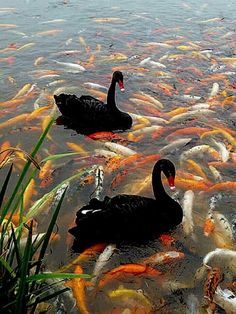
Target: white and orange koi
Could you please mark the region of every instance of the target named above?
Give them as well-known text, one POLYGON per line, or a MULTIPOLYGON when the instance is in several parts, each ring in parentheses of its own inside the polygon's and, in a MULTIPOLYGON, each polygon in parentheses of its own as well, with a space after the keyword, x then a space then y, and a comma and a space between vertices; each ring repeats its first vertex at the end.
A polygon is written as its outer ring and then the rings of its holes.
POLYGON ((162 264, 174 262, 184 258, 185 256, 185 254, 181 252, 177 251, 168 251, 166 252, 159 252, 149 257, 142 259, 141 262, 142 263, 150 265, 160 265, 162 264))

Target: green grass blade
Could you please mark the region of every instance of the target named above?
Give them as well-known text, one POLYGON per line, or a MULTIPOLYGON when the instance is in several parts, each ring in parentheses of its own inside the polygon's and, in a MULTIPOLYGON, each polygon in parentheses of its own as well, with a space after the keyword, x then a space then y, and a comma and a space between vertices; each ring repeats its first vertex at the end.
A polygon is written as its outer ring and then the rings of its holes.
POLYGON ((9 274, 11 274, 12 277, 15 277, 16 276, 16 272, 15 274, 14 270, 7 261, 6 259, 0 256, 0 264, 7 270, 9 274))
MULTIPOLYGON (((2 205, 3 200, 7 187, 12 171, 13 168, 13 164, 11 164, 11 166, 6 177, 1 190, 0 195, 0 207, 1 209, 2 205)), ((5 216, 4 214, 4 216, 3 219, 5 216)))
POLYGON ((94 276, 87 274, 82 274, 64 273, 58 273, 52 272, 54 273, 42 273, 34 275, 28 277, 27 280, 29 282, 41 280, 56 279, 72 279, 77 278, 90 279, 94 276))
POLYGON ((16 238, 15 232, 12 225, 11 226, 11 233, 12 239, 9 252, 9 261, 10 265, 12 265, 14 260, 15 257, 16 259, 17 265, 21 265, 21 256, 19 247, 19 243, 16 238))
POLYGON ((74 152, 70 152, 68 153, 63 153, 59 154, 51 155, 47 157, 42 160, 41 160, 40 164, 49 160, 57 160, 63 158, 72 156, 82 154, 80 153, 74 152))
POLYGON ((18 293, 16 297, 16 313, 24 313, 26 309, 25 310, 26 303, 24 299, 25 299, 26 291, 28 292, 28 284, 26 279, 27 279, 29 272, 29 265, 31 257, 32 245, 33 222, 31 220, 31 223, 29 229, 27 240, 23 255, 22 262, 20 265, 19 274, 18 293))

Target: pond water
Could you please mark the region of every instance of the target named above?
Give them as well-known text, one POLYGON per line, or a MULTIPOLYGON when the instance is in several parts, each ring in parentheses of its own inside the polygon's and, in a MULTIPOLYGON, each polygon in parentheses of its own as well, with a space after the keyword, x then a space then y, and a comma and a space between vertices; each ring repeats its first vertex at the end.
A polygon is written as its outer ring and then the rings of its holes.
MULTIPOLYGON (((89 171, 94 165, 103 167, 104 173, 103 188, 100 197, 122 193, 153 196, 150 180, 150 175, 158 154, 173 161, 177 169, 176 192, 167 192, 182 204, 186 191, 192 190, 194 195, 191 221, 191 208, 183 224, 170 232, 176 246, 169 246, 158 239, 139 245, 123 245, 116 250, 99 274, 99 279, 108 271, 123 264, 132 264, 159 252, 176 251, 184 253, 184 258, 177 258, 172 262, 151 266, 163 272, 158 278, 145 273, 139 276, 126 276, 112 280, 99 291, 86 289, 85 300, 90 313, 207 313, 207 303, 204 297, 204 284, 206 273, 197 281, 194 276, 205 255, 216 248, 235 249, 235 186, 236 84, 236 1, 179 1, 175 0, 157 1, 116 1, 111 0, 87 1, 66 0, 62 1, 14 1, 0 1, 1 36, 0 53, 0 131, 1 148, 6 141, 13 147, 18 147, 30 153, 41 133, 46 120, 54 106, 52 95, 63 92, 80 95, 88 94, 105 101, 106 89, 89 84, 94 83, 108 88, 114 69, 122 70, 124 77, 125 93, 116 92, 116 99, 119 109, 135 114, 132 130, 117 133, 117 137, 94 140, 58 125, 54 124, 37 157, 38 162, 52 153, 80 152, 76 155, 55 160, 49 164, 48 170, 38 177, 28 206, 63 181, 81 171, 85 172, 82 177, 71 181, 57 223, 59 239, 51 244, 51 249, 48 254, 47 269, 54 270, 66 265, 77 256, 71 249, 73 239, 66 230, 74 225, 76 211, 88 202, 94 192, 94 172, 89 171), (127 158, 123 151, 112 158, 103 152, 106 141, 112 141, 129 148, 139 155, 135 161, 119 167, 119 162, 127 158), (69 66, 59 62, 83 65, 85 71, 74 73, 69 66), (121 287, 129 289, 113 297, 108 293, 121 287), (14 98, 21 100, 9 102, 27 84, 23 94, 14 98), (215 228, 208 232, 207 225, 210 220, 215 228), (38 110, 36 115, 31 115, 34 110, 38 110), (10 120, 18 116, 18 120, 10 120), (139 291, 139 297, 134 293, 139 291)), ((222 286, 230 285, 235 279, 235 267, 228 267, 226 260, 219 258, 218 265, 225 276, 222 286)), ((39 231, 44 231, 50 215, 49 204, 35 215, 39 231)), ((81 263, 84 272, 92 274, 99 252, 81 263)), ((14 173, 19 173, 23 163, 15 164, 14 173)), ((218 306, 217 313, 225 313, 218 306)), ((68 313, 72 308, 66 304, 68 313)))

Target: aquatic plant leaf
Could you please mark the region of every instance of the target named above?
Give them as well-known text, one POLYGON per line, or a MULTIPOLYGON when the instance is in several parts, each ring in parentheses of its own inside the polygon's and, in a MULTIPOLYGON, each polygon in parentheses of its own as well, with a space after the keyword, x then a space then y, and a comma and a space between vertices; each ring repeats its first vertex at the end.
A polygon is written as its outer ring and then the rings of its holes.
POLYGON ((28 282, 41 280, 56 279, 70 279, 77 278, 90 279, 94 276, 87 274, 83 274, 65 273, 57 273, 53 272, 55 273, 42 273, 35 275, 29 276, 27 279, 28 282))
POLYGON ((40 164, 49 160, 55 160, 66 157, 77 155, 81 154, 80 153, 74 152, 69 152, 71 153, 66 153, 51 155, 43 159, 40 163, 40 164))
POLYGON ((19 313, 23 313, 25 310, 26 302, 25 297, 28 291, 28 284, 26 280, 26 279, 29 274, 29 266, 31 258, 32 242, 33 225, 33 221, 31 221, 30 225, 26 244, 23 255, 21 265, 20 263, 19 274, 18 293, 16 297, 16 303, 15 307, 18 312, 19 313))
POLYGON ((13 164, 12 164, 8 172, 2 187, 0 194, 0 208, 1 208, 3 200, 8 184, 12 171, 13 167, 13 164))

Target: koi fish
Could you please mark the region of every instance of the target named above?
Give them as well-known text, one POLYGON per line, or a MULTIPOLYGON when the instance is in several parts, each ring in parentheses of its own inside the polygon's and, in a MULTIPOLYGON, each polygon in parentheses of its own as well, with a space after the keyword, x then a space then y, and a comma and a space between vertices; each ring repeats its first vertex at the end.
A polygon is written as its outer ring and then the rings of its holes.
POLYGON ((93 273, 92 272, 93 277, 91 280, 91 282, 95 284, 99 275, 100 275, 101 271, 105 266, 113 254, 116 248, 116 245, 114 244, 109 244, 99 256, 95 264, 94 268, 93 273))
POLYGON ((236 251, 228 249, 222 248, 216 248, 216 249, 206 254, 206 255, 203 259, 203 265, 209 267, 209 266, 214 267, 219 265, 219 267, 223 265, 230 269, 231 268, 234 272, 236 268, 236 251))
POLYGON ((63 30, 61 29, 51 29, 53 30, 49 30, 36 33, 37 36, 53 36, 58 34, 59 33, 63 32, 63 30))
POLYGON ((28 113, 24 113, 9 119, 8 120, 1 123, 0 125, 0 129, 6 128, 16 124, 17 123, 24 121, 26 121, 27 117, 28 117, 28 113))
POLYGON ((185 254, 181 252, 175 251, 168 251, 166 252, 159 252, 149 257, 143 259, 140 261, 144 264, 153 265, 159 265, 163 264, 177 261, 184 258, 185 256, 185 254))
POLYGON ((186 160, 187 166, 187 167, 189 170, 193 170, 194 172, 208 182, 207 177, 205 173, 202 169, 200 165, 198 164, 193 160, 189 159, 186 160))
POLYGON ((87 156, 88 154, 88 152, 84 150, 84 148, 80 145, 70 142, 68 142, 66 143, 68 147, 76 152, 80 153, 82 155, 87 156))
MULTIPOLYGON (((184 162, 185 160, 190 158, 193 154, 194 155, 198 154, 196 155, 203 157, 203 153, 204 155, 206 152, 210 154, 213 154, 215 158, 219 157, 219 153, 211 147, 209 145, 203 144, 204 145, 199 145, 191 148, 188 150, 184 152, 180 155, 180 162, 184 162)), ((205 155, 204 156, 205 158, 205 155)))
POLYGON ((98 252, 102 252, 106 248, 106 244, 104 243, 98 243, 86 249, 78 256, 71 262, 67 265, 64 266, 60 268, 59 272, 64 272, 70 269, 74 266, 78 266, 81 263, 86 261, 95 256, 98 252))
POLYGON ((183 135, 188 135, 192 134, 195 135, 197 134, 199 136, 205 132, 209 131, 210 130, 206 128, 196 127, 190 127, 188 128, 182 128, 175 131, 170 134, 165 138, 169 141, 170 141, 174 138, 183 135))
POLYGON ((135 151, 129 148, 117 143, 111 142, 105 142, 104 146, 110 150, 116 152, 114 153, 120 154, 124 156, 128 156, 138 154, 135 151))
POLYGON ((217 211, 213 211, 211 217, 213 219, 214 223, 214 231, 210 234, 218 248, 226 248, 233 249, 234 247, 234 237, 232 228, 229 222, 225 216, 217 211))
POLYGON ((108 17, 106 18, 93 18, 94 21, 98 23, 111 23, 122 22, 125 20, 118 17, 108 17))
POLYGON ((98 284, 98 289, 102 288, 110 282, 110 281, 118 279, 128 275, 135 275, 133 276, 141 275, 154 277, 158 276, 162 273, 161 272, 149 266, 140 264, 125 264, 117 267, 106 273, 100 280, 98 284))
POLYGON ((210 135, 221 134, 233 145, 236 147, 236 141, 232 135, 227 132, 228 131, 221 129, 223 128, 218 128, 215 130, 206 132, 201 135, 201 138, 203 138, 210 135))
POLYGON ((211 303, 213 300, 213 298, 216 290, 221 280, 222 280, 221 269, 217 267, 213 267, 215 268, 210 268, 208 271, 207 279, 204 285, 204 298, 208 299, 211 303))
POLYGON ((29 205, 33 195, 37 195, 37 192, 35 188, 36 184, 34 179, 31 179, 31 180, 24 192, 23 199, 24 208, 28 208, 29 205))
POLYGON ((169 123, 178 122, 180 122, 184 120, 188 119, 192 117, 207 116, 211 115, 210 116, 215 114, 215 111, 208 109, 202 109, 198 110, 193 110, 183 113, 182 113, 170 118, 169 123))
POLYGON ((39 57, 35 59, 34 64, 36 66, 40 65, 45 59, 44 57, 39 57))
POLYGON ((109 291, 108 294, 109 298, 114 300, 119 299, 123 300, 122 301, 122 306, 124 303, 126 307, 127 306, 137 307, 140 309, 142 309, 142 313, 145 314, 151 313, 153 309, 153 305, 149 299, 145 296, 142 290, 137 290, 127 289, 120 286, 117 290, 109 291))
POLYGON ((192 138, 180 138, 175 140, 163 147, 159 150, 160 154, 165 154, 170 153, 174 151, 176 151, 184 147, 191 142, 192 138))
POLYGON ((40 112, 41 114, 42 112, 47 110, 50 109, 50 106, 43 106, 41 107, 40 107, 32 111, 28 116, 26 120, 27 121, 33 120, 34 119, 40 116, 40 112))
POLYGON ((209 185, 206 183, 202 181, 198 181, 190 179, 186 179, 177 177, 175 180, 175 185, 176 187, 189 190, 190 189, 196 190, 200 190, 207 191, 209 189, 209 185))
POLYGON ((236 182, 234 181, 227 181, 223 182, 220 182, 213 185, 214 186, 209 187, 209 190, 206 192, 210 192, 224 190, 233 190, 233 192, 236 188, 236 182))
POLYGON ((86 71, 86 69, 82 66, 78 64, 74 63, 66 62, 62 62, 55 60, 53 60, 54 62, 60 66, 64 67, 67 71, 67 72, 74 73, 80 73, 86 71))
POLYGON ((183 214, 183 222, 182 220, 183 229, 186 235, 193 235, 193 230, 194 226, 192 214, 194 197, 194 192, 191 190, 189 190, 185 192, 182 202, 183 214))
POLYGON ((1 155, 0 153, 0 170, 6 163, 7 159, 6 159, 8 155, 9 151, 8 150, 11 146, 10 142, 9 141, 5 141, 1 146, 0 151, 1 155))
MULTIPOLYGON (((90 314, 90 313, 87 307, 85 297, 85 289, 86 283, 84 279, 82 278, 74 278, 66 282, 66 285, 72 288, 73 294, 76 300, 76 304, 78 308, 82 314, 90 314)), ((82 268, 79 266, 77 266, 75 270, 75 273, 78 274, 82 274, 83 272, 82 268)))
POLYGON ((108 88, 105 86, 95 83, 90 82, 86 82, 82 85, 88 86, 90 88, 95 89, 99 89, 103 90, 107 92, 108 88))
POLYGON ((28 43, 24 45, 23 45, 18 48, 17 47, 17 51, 19 51, 33 47, 35 44, 36 43, 28 43))
POLYGON ((219 153, 221 157, 221 159, 223 162, 227 162, 229 158, 230 154, 230 153, 227 149, 224 143, 219 142, 213 139, 210 140, 214 143, 212 144, 215 144, 219 149, 219 153))
POLYGON ((236 297, 234 293, 231 290, 227 289, 221 290, 223 289, 219 286, 218 286, 215 292, 213 299, 213 301, 226 311, 227 314, 234 314, 236 311, 236 297))
POLYGON ((13 28, 18 27, 16 24, 0 24, 0 28, 13 28))
POLYGON ((103 187, 104 174, 104 170, 102 166, 100 164, 100 167, 99 165, 95 171, 95 189, 93 193, 91 194, 92 196, 94 192, 95 194, 95 198, 100 199, 101 194, 103 187))

